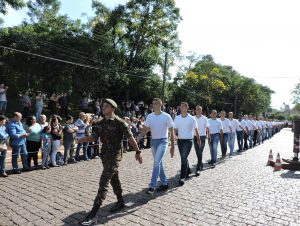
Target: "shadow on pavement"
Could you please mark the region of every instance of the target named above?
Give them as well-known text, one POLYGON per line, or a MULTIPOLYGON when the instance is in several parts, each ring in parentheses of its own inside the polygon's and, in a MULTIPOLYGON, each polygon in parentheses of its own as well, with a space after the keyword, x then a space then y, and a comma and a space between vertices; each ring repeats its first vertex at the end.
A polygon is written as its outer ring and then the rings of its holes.
POLYGON ((290 170, 286 172, 281 174, 280 176, 283 178, 292 179, 300 179, 300 171, 296 171, 290 170))

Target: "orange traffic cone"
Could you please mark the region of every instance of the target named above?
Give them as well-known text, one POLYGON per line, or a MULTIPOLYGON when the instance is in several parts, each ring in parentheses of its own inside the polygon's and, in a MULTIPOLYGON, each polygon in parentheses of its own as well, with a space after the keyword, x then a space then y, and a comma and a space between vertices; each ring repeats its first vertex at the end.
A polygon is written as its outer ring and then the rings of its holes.
POLYGON ((273 163, 273 158, 272 149, 270 149, 269 155, 268 159, 267 166, 271 166, 272 161, 273 163))
POLYGON ((280 171, 282 168, 280 156, 280 154, 278 153, 274 167, 274 171, 280 171))

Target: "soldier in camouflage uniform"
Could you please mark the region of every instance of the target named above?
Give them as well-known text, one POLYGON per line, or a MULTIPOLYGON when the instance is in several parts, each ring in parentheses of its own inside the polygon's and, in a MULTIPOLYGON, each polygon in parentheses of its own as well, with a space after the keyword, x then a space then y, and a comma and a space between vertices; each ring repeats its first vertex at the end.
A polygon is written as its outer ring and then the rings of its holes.
POLYGON ((132 135, 130 129, 125 121, 114 114, 114 112, 117 108, 117 104, 113 100, 109 99, 105 99, 102 111, 105 117, 97 122, 96 122, 94 126, 94 130, 91 136, 82 138, 78 140, 78 143, 95 141, 100 137, 102 144, 101 152, 100 156, 102 161, 103 167, 103 171, 100 179, 98 192, 96 198, 95 198, 93 207, 82 223, 82 225, 89 225, 95 222, 95 217, 97 212, 106 196, 109 183, 111 183, 114 192, 117 197, 118 201, 115 206, 112 207, 111 212, 115 212, 125 207, 124 202, 122 195, 121 183, 120 183, 118 171, 119 163, 122 158, 122 145, 123 135, 128 139, 130 143, 136 151, 135 157, 138 162, 142 164, 142 158, 141 153, 135 140, 132 135))

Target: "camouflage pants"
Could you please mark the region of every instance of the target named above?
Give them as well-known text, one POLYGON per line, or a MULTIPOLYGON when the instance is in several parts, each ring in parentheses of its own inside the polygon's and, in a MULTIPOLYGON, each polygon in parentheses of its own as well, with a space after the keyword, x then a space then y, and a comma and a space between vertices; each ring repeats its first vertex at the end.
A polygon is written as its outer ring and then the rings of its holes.
POLYGON ((119 171, 118 173, 119 161, 115 158, 109 158, 108 156, 102 155, 101 156, 103 166, 103 170, 102 174, 100 178, 99 187, 97 195, 94 201, 94 206, 101 206, 103 201, 104 200, 105 200, 109 184, 110 183, 116 196, 118 196, 122 195, 121 183, 119 179, 119 171))

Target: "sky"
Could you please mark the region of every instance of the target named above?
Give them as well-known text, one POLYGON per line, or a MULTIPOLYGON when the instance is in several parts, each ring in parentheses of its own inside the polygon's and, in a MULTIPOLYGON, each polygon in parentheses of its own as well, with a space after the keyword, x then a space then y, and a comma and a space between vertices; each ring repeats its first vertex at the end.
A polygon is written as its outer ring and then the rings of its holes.
MULTIPOLYGON (((259 83, 268 86, 276 93, 272 95, 272 102, 271 107, 278 109, 282 106, 284 102, 292 106, 292 97, 291 92, 300 80, 300 70, 298 65, 300 57, 300 15, 297 10, 300 3, 298 0, 226 0, 176 0, 176 5, 180 8, 180 12, 183 19, 178 28, 179 36, 182 42, 182 46, 181 50, 182 54, 187 54, 193 52, 199 55, 211 54, 214 58, 216 62, 225 65, 230 65, 242 75, 253 78, 259 83)), ((71 19, 82 18, 87 18, 81 14, 85 13, 89 16, 93 16, 93 12, 91 8, 91 0, 61 0, 61 14, 67 14, 71 19)), ((19 24, 26 15, 25 10, 17 11, 10 9, 8 14, 4 16, 5 26, 11 26, 19 24)), ((102 2, 111 8, 118 4, 126 2, 125 0, 102 0, 102 2)))

